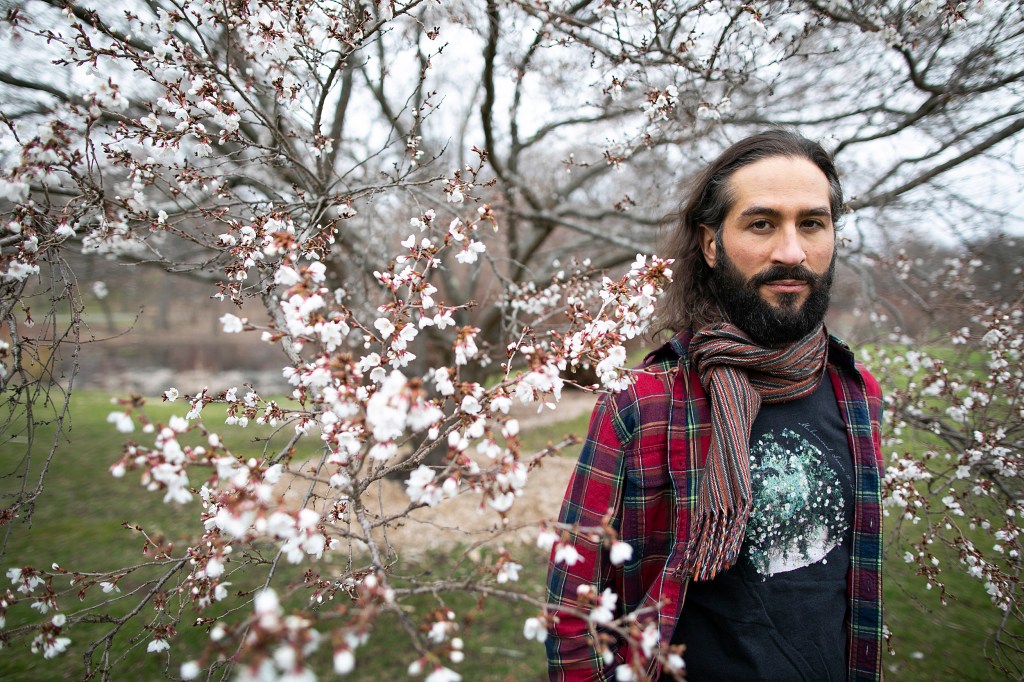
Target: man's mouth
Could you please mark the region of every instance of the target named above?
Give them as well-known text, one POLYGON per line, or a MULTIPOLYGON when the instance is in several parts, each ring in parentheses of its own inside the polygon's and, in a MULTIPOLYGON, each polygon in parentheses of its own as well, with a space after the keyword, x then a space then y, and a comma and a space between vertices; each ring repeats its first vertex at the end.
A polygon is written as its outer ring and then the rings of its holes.
POLYGON ((806 289, 809 285, 808 281, 801 279, 782 279, 778 280, 773 280, 763 283, 768 289, 776 293, 797 293, 806 289))

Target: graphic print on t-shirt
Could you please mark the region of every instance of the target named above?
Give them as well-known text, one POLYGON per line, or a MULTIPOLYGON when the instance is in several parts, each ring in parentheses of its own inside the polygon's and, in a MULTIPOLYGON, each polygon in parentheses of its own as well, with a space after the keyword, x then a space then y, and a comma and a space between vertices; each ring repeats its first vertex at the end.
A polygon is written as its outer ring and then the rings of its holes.
POLYGON ((750 452, 753 499, 753 510, 746 529, 746 551, 756 572, 764 577, 801 568, 823 560, 829 552, 843 541, 848 525, 844 512, 845 502, 836 472, 826 464, 819 448, 787 427, 778 434, 767 432, 751 445, 750 452))

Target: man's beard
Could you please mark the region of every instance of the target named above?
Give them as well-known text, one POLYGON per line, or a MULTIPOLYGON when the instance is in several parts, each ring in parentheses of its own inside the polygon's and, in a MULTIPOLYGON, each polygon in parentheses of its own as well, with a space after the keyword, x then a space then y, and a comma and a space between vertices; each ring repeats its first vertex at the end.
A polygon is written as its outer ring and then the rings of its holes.
POLYGON ((746 280, 729 258, 719 240, 718 258, 711 274, 711 283, 719 303, 729 320, 759 345, 766 347, 776 347, 797 341, 807 336, 823 322, 830 300, 830 291, 835 269, 836 257, 834 252, 828 269, 819 276, 804 265, 788 266, 778 264, 769 267, 746 280), (777 294, 777 306, 766 301, 759 292, 760 285, 779 280, 799 280, 807 282, 811 292, 801 307, 797 302, 798 292, 777 294))

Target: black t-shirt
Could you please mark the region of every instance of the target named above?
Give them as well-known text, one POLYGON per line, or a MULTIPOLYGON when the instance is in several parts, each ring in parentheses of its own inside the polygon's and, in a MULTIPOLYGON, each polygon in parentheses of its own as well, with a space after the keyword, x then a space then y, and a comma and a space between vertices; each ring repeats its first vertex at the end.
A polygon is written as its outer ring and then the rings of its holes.
POLYGON ((686 643, 687 680, 807 680, 817 682, 847 678, 846 629, 847 596, 846 587, 854 506, 853 468, 846 431, 828 376, 811 396, 785 403, 763 405, 752 427, 750 443, 753 506, 738 564, 709 582, 690 582, 673 643, 686 643))

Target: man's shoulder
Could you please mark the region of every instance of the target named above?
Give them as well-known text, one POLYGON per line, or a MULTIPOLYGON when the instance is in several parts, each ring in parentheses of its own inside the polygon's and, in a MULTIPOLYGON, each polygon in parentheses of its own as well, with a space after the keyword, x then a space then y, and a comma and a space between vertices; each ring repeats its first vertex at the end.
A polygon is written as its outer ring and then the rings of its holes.
POLYGON ((671 399, 675 377, 678 371, 677 365, 641 365, 633 369, 631 385, 625 390, 618 393, 614 396, 614 402, 619 412, 630 411, 641 411, 649 409, 651 405, 666 403, 671 399))
POLYGON ((678 336, 648 352, 641 363, 631 369, 631 381, 628 387, 607 397, 607 406, 612 410, 624 443, 637 435, 642 427, 667 422, 673 394, 686 393, 688 385, 696 379, 686 357, 686 338, 681 344, 678 336))
POLYGON ((640 364, 631 369, 633 380, 628 390, 619 393, 628 402, 649 397, 670 396, 673 382, 678 372, 686 370, 686 361, 688 337, 680 339, 678 335, 647 352, 640 364))
POLYGON ((879 382, 861 360, 855 356, 854 352, 848 344, 834 334, 830 334, 829 361, 839 367, 853 372, 859 375, 863 380, 867 397, 873 399, 881 398, 881 388, 879 382))

